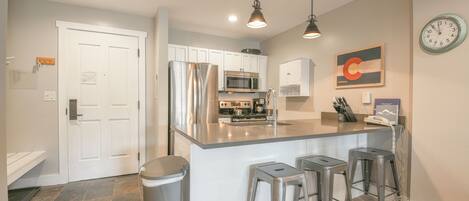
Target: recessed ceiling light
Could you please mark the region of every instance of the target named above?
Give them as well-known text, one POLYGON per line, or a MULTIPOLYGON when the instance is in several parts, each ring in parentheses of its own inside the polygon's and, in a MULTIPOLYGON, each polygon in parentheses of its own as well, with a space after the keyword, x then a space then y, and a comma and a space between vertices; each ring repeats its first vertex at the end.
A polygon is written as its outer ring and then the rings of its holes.
POLYGON ((235 15, 231 15, 228 17, 228 21, 233 23, 238 21, 238 17, 235 15))

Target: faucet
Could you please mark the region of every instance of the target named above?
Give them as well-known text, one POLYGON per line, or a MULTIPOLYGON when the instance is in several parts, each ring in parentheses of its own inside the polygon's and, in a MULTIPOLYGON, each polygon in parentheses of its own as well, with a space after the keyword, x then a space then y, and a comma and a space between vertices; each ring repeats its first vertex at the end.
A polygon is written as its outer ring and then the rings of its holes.
POLYGON ((271 88, 267 91, 266 96, 266 102, 268 109, 268 116, 271 116, 272 119, 267 118, 269 119, 267 120, 273 121, 275 127, 277 124, 278 115, 277 108, 277 96, 276 91, 272 88, 271 88), (271 113, 270 111, 271 109, 271 113))

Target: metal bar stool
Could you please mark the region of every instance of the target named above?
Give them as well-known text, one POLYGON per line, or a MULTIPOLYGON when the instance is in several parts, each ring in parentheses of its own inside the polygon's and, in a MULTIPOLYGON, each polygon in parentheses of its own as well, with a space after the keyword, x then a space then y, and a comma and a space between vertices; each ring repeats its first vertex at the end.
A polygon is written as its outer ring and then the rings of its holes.
MULTIPOLYGON (((395 186, 389 188, 392 188, 394 192, 390 194, 391 195, 395 193, 400 197, 400 190, 399 183, 395 161, 395 155, 389 151, 372 148, 357 148, 349 151, 349 165, 348 169, 350 173, 350 177, 349 179, 352 185, 355 184, 354 179, 356 169, 358 161, 362 161, 363 167, 363 190, 357 188, 355 189, 363 191, 367 194, 370 194, 369 189, 371 177, 371 171, 373 162, 377 162, 377 188, 378 194, 376 195, 379 201, 384 201, 387 196, 389 195, 385 195, 386 185, 386 163, 389 162, 392 170, 393 178, 395 186)), ((356 183, 362 182, 361 180, 356 183)))
POLYGON ((286 201, 286 189, 287 185, 301 186, 306 193, 307 191, 306 177, 304 172, 283 163, 269 162, 260 164, 252 165, 250 169, 250 176, 248 196, 248 201, 255 201, 258 183, 261 181, 269 183, 271 186, 271 201, 286 201))
MULTIPOLYGON (((346 191, 346 200, 351 201, 351 186, 348 181, 347 172, 347 162, 330 157, 324 156, 317 155, 319 156, 308 156, 297 158, 296 163, 297 168, 301 170, 315 172, 317 175, 317 193, 310 195, 307 197, 317 195, 319 201, 328 201, 337 200, 333 198, 334 174, 341 174, 345 177, 346 191)), ((299 195, 300 188, 295 188, 295 195, 299 195)), ((301 198, 295 197, 294 200, 295 201, 299 200, 301 198)), ((309 195, 305 193, 304 195, 309 195)))

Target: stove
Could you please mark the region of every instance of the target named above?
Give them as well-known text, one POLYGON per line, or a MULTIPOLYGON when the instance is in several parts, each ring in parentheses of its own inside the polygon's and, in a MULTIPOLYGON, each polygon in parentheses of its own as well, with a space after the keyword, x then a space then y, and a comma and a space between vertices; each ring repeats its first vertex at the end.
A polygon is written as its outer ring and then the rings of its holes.
POLYGON ((247 114, 245 115, 241 115, 239 116, 235 115, 231 117, 231 122, 245 122, 262 121, 267 121, 267 116, 264 114, 247 114))
POLYGON ((262 121, 266 121, 268 116, 264 113, 255 113, 254 109, 253 108, 253 103, 252 101, 244 100, 235 100, 231 101, 219 101, 219 108, 220 122, 243 122, 262 121))

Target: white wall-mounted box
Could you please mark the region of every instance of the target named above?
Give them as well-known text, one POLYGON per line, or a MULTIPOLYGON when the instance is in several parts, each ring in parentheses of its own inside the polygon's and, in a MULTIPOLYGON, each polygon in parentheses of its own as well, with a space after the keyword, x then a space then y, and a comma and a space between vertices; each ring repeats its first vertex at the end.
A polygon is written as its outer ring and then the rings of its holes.
POLYGON ((301 58, 299 59, 293 60, 280 65, 279 74, 279 97, 306 97, 310 96, 310 69, 311 63, 310 59, 301 58))

